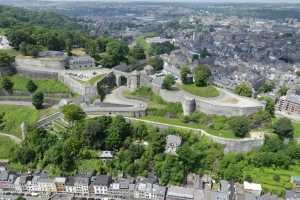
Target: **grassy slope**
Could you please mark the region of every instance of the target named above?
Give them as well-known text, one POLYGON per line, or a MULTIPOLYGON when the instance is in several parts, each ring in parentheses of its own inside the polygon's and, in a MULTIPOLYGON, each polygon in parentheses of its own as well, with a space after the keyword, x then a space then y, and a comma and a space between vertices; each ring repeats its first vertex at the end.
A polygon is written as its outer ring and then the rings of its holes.
MULTIPOLYGON (((34 80, 34 81, 38 87, 38 90, 48 93, 68 93, 70 92, 69 88, 62 83, 56 80, 48 79, 50 80, 34 80)), ((19 75, 14 75, 9 77, 12 82, 13 80, 14 85, 14 89, 23 91, 27 91, 26 86, 27 83, 29 79, 23 76, 19 75)))
POLYGON ((300 123, 295 121, 292 121, 292 124, 294 128, 294 136, 298 138, 300 137, 300 123))
POLYGON ((20 125, 23 121, 24 122, 28 124, 31 125, 39 119, 39 112, 33 108, 32 107, 24 106, 4 105, 0 105, 0 112, 4 112, 5 113, 5 117, 6 123, 3 132, 5 132, 21 137, 21 132, 20 125))
POLYGON ((217 97, 219 95, 219 91, 213 86, 201 87, 197 87, 196 85, 192 84, 186 84, 184 85, 179 85, 179 87, 187 92, 188 92, 194 95, 202 97, 217 97))
MULTIPOLYGON (((174 118, 168 118, 161 116, 157 116, 149 115, 143 118, 143 119, 151 121, 169 124, 182 126, 190 128, 197 128, 202 129, 214 135, 227 138, 236 138, 236 137, 232 131, 228 130, 214 130, 210 128, 204 124, 200 123, 192 123, 190 124, 184 123, 180 120, 182 119, 174 118)), ((166 104, 161 97, 157 95, 150 91, 141 89, 133 92, 126 92, 125 91, 124 96, 141 100, 147 101, 148 103, 149 108, 163 109, 167 106, 166 104)))
POLYGON ((261 183, 264 189, 270 192, 275 193, 279 195, 283 195, 286 189, 290 189, 292 186, 290 182, 290 180, 291 176, 295 176, 300 175, 300 167, 299 165, 295 165, 290 167, 290 169, 260 168, 250 168, 245 170, 244 173, 245 174, 251 175, 252 179, 253 177, 253 182, 261 183), (279 175, 280 177, 280 182, 276 181, 273 179, 274 175, 279 175))
POLYGON ((51 109, 47 109, 37 110, 32 107, 26 106, 5 105, 0 105, 0 112, 4 112, 5 113, 5 117, 6 123, 3 132, 15 135, 19 137, 21 137, 21 131, 20 126, 22 122, 24 122, 29 125, 33 125, 40 118, 46 116, 55 112, 55 110, 51 109))
POLYGON ((0 159, 8 159, 9 157, 9 155, 13 147, 14 148, 16 145, 16 143, 12 140, 9 138, 8 137, 0 136, 0 159))
POLYGON ((190 128, 195 128, 202 129, 213 135, 214 135, 226 138, 237 138, 232 131, 224 130, 215 130, 211 129, 200 123, 194 123, 188 124, 184 123, 179 119, 173 119, 164 117, 154 116, 147 116, 143 118, 143 119, 151 121, 163 123, 167 124, 174 125, 182 126, 190 128))

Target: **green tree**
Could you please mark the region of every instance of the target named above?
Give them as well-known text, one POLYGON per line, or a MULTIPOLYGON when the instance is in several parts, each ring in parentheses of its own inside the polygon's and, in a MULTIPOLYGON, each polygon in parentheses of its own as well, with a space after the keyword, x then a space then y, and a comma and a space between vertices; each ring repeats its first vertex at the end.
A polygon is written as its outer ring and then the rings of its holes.
POLYGON ((115 150, 119 149, 122 143, 122 139, 120 135, 120 129, 119 131, 118 127, 111 126, 108 130, 108 136, 106 137, 105 144, 106 149, 111 150, 115 150))
POLYGON ((299 78, 300 76, 300 71, 296 71, 296 74, 299 78))
POLYGON ((170 90, 175 83, 175 79, 174 76, 170 75, 166 75, 164 78, 162 85, 162 88, 165 89, 170 90))
POLYGON ((105 131, 107 128, 106 122, 102 120, 92 119, 94 120, 87 121, 85 125, 85 128, 83 132, 84 133, 84 137, 85 142, 89 147, 94 148, 99 148, 103 144, 105 136, 105 131))
POLYGON ((142 60, 146 58, 146 56, 144 50, 141 46, 137 45, 135 45, 132 50, 131 53, 131 54, 134 58, 138 60, 142 60))
POLYGON ((285 96, 286 95, 289 88, 285 85, 282 85, 278 91, 277 95, 278 94, 280 96, 285 96))
POLYGON ((152 57, 148 60, 148 64, 152 66, 153 67, 155 71, 159 71, 163 69, 164 61, 158 56, 154 56, 156 57, 152 57))
POLYGON ((32 103, 33 105, 36 109, 40 109, 43 108, 44 99, 44 95, 43 92, 37 92, 33 95, 32 99, 32 103))
POLYGON ((5 113, 3 112, 4 113, 0 113, 0 130, 3 130, 5 126, 5 113))
POLYGON ((266 111, 273 117, 274 117, 275 113, 275 105, 274 101, 270 98, 265 98, 266 103, 265 110, 266 111))
POLYGON ((102 85, 98 84, 97 85, 97 92, 100 97, 101 102, 103 102, 103 101, 105 98, 106 94, 105 90, 102 85))
POLYGON ((183 84, 188 84, 190 83, 188 79, 188 75, 192 72, 191 71, 187 66, 182 66, 180 70, 181 80, 183 84))
POLYGON ((0 51, 0 67, 6 67, 11 66, 11 65, 14 61, 15 57, 10 55, 7 53, 3 51, 0 51))
POLYGON ((62 109, 62 113, 63 111, 64 116, 67 120, 72 122, 77 121, 79 121, 85 118, 86 116, 85 112, 83 111, 81 107, 74 104, 67 104, 69 105, 65 105, 62 109))
POLYGON ((36 157, 36 154, 34 150, 30 147, 28 147, 24 145, 21 146, 23 147, 18 148, 16 152, 16 160, 22 164, 27 164, 34 161, 36 157))
POLYGON ((5 77, 2 81, 1 84, 2 88, 8 92, 10 92, 11 93, 13 89, 14 84, 9 78, 5 77))
POLYGON ((21 196, 18 196, 16 200, 25 200, 27 199, 21 196))
POLYGON ((106 54, 103 56, 102 57, 102 58, 100 62, 102 66, 107 68, 111 68, 116 65, 118 64, 118 60, 115 59, 112 55, 106 54))
POLYGON ((29 80, 27 83, 26 87, 28 91, 28 92, 33 93, 37 90, 38 87, 37 86, 32 80, 29 80))
POLYGON ((270 92, 274 89, 275 85, 276 84, 272 81, 266 81, 259 87, 258 92, 259 93, 265 93, 270 92))
POLYGON ((210 54, 206 48, 205 48, 200 52, 200 56, 203 60, 203 58, 206 58, 210 56, 210 54))
POLYGON ((115 60, 118 65, 121 61, 125 61, 125 59, 128 54, 129 50, 128 46, 124 42, 116 40, 113 40, 108 43, 106 47, 106 53, 112 56, 115 60))
POLYGON ((245 117, 233 117, 230 121, 230 127, 233 131, 237 137, 245 137, 245 136, 250 130, 250 125, 249 120, 245 117))
POLYGON ((209 78, 210 78, 211 74, 211 72, 208 66, 204 65, 199 65, 194 71, 194 81, 196 86, 201 87, 207 86, 209 78))
POLYGON ((279 120, 275 122, 273 126, 274 130, 275 133, 278 134, 279 137, 284 138, 293 138, 294 130, 291 120, 287 118, 280 118, 279 120))
POLYGON ((234 90, 235 93, 241 96, 250 97, 252 96, 252 89, 245 83, 240 83, 242 84, 237 85, 234 90))

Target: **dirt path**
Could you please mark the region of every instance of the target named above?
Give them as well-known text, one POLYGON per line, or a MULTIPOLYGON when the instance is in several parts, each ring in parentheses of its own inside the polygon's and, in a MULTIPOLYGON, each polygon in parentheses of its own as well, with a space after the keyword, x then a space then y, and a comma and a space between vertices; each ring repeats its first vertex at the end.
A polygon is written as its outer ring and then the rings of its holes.
POLYGON ((20 138, 13 135, 8 134, 4 133, 1 133, 0 131, 0 136, 2 136, 7 137, 11 139, 18 144, 19 144, 22 142, 22 138, 21 140, 20 138))

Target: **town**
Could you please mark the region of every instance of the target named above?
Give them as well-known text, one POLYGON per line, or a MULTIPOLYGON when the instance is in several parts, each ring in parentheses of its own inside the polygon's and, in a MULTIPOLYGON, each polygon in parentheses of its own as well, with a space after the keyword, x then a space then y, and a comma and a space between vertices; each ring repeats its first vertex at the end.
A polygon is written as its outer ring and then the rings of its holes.
POLYGON ((270 200, 284 199, 293 200, 300 199, 300 53, 300 20, 298 4, 278 4, 278 10, 271 4, 233 4, 141 2, 132 3, 43 1, 2 0, 0 9, 0 199, 96 199, 205 200, 249 200, 253 199, 270 200))

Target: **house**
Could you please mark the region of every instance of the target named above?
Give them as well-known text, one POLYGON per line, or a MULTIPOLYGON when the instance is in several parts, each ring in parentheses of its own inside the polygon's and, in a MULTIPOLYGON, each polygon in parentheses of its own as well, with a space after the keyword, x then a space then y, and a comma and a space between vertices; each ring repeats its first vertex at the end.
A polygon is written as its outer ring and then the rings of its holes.
POLYGON ((291 181, 295 188, 294 190, 297 192, 300 192, 300 176, 293 176, 292 178, 291 176, 291 181))
POLYGON ((131 180, 127 179, 123 179, 119 181, 111 184, 109 188, 109 194, 110 198, 115 199, 130 199, 130 200, 134 198, 134 195, 135 185, 131 180))
POLYGON ((94 58, 90 57, 92 56, 85 55, 83 56, 71 56, 68 61, 68 65, 70 69, 78 69, 82 68, 95 67, 95 62, 94 58))
POLYGON ((91 184, 93 192, 95 193, 93 194, 100 195, 107 195, 108 193, 109 186, 112 180, 110 176, 105 175, 102 175, 98 176, 92 177, 92 184, 91 184))
POLYGON ((22 175, 20 176, 16 179, 14 184, 15 188, 16 191, 19 192, 23 192, 27 191, 27 186, 26 184, 30 177, 29 175, 22 175))
POLYGON ((112 151, 101 151, 99 154, 99 158, 102 160, 108 160, 113 159, 113 156, 112 151))
POLYGON ((10 174, 6 169, 6 168, 1 166, 0 169, 0 190, 13 190, 14 188, 14 182, 16 178, 17 177, 13 174, 10 174))
POLYGON ((45 175, 41 175, 37 181, 38 185, 41 190, 41 192, 50 193, 55 192, 57 191, 56 186, 54 179, 52 179, 45 175))
POLYGON ((64 177, 56 177, 54 180, 56 187, 57 192, 65 192, 65 190, 66 178, 64 177))
POLYGON ((143 199, 160 200, 164 200, 166 192, 166 187, 160 186, 156 184, 152 184, 152 182, 147 181, 147 179, 143 180, 145 181, 141 181, 135 184, 134 198, 137 199, 143 199))
POLYGON ((181 137, 180 137, 176 135, 168 135, 166 139, 166 142, 165 153, 173 154, 177 154, 176 153, 177 148, 181 145, 182 140, 181 137))
POLYGON ((71 176, 73 177, 68 177, 65 186, 65 191, 68 193, 73 193, 83 195, 87 195, 89 192, 89 178, 85 177, 77 176, 71 176))
POLYGON ((296 192, 293 190, 289 190, 287 191, 286 192, 285 199, 288 200, 299 200, 300 198, 300 193, 296 192))
POLYGON ((255 195, 255 196, 260 197, 262 192, 262 186, 259 184, 255 183, 251 183, 244 181, 243 185, 244 189, 244 191, 255 195))
POLYGON ((42 191, 39 184, 38 183, 39 175, 35 175, 31 178, 28 178, 26 185, 26 190, 29 192, 40 192, 42 191))
POLYGON ((198 189, 190 188, 175 186, 171 186, 169 187, 168 187, 166 195, 166 200, 205 200, 203 190, 198 189))

